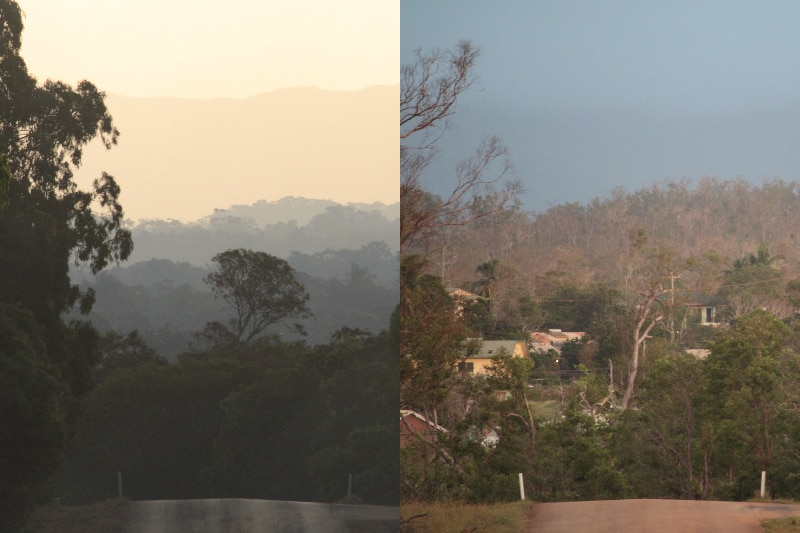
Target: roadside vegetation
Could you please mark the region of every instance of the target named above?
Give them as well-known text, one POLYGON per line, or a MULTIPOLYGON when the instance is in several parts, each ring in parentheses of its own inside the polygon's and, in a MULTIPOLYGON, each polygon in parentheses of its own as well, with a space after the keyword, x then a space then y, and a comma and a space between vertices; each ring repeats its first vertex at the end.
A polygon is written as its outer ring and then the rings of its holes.
POLYGON ((800 517, 792 517, 783 519, 766 521, 762 523, 765 533, 778 533, 795 532, 800 531, 800 517))
POLYGON ((485 504, 469 504, 465 505, 441 503, 410 503, 401 505, 401 533, 461 533, 465 531, 490 531, 494 533, 519 533, 524 530, 526 513, 530 511, 531 504, 527 502, 518 502, 491 505, 485 504))
POLYGON ((111 499, 90 504, 73 506, 56 504, 39 506, 33 512, 25 528, 22 533, 104 533, 122 531, 124 520, 124 516, 128 502, 123 499, 111 499))

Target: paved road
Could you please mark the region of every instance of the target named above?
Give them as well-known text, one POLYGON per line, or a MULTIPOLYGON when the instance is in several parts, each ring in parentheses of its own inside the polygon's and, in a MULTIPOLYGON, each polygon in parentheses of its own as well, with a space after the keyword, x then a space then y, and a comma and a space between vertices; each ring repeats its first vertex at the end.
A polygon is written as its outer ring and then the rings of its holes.
POLYGON ((800 504, 784 504, 667 500, 615 500, 606 501, 549 503, 535 505, 529 514, 526 533, 540 532, 557 533, 591 532, 596 533, 612 532, 617 533, 641 532, 654 533, 714 533, 718 532, 733 533, 762 533, 761 522, 768 519, 800 516, 800 504))
POLYGON ((210 499, 206 500, 167 500, 130 502, 125 517, 125 533, 197 533, 202 532, 251 533, 307 533, 314 532, 349 533, 371 533, 396 532, 399 527, 399 507, 390 507, 240 499, 210 499))

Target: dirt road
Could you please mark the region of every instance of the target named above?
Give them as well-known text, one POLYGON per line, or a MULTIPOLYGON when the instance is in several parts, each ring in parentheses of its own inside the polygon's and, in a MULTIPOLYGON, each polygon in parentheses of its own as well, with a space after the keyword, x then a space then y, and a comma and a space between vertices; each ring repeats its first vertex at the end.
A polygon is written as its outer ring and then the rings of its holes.
POLYGON ((789 504, 664 500, 617 500, 611 501, 572 502, 536 504, 528 516, 528 526, 525 533, 541 532, 554 533, 592 532, 597 533, 611 532, 620 533, 636 532, 665 533, 681 532, 686 533, 751 533, 762 532, 761 522, 768 519, 800 516, 800 504, 789 504))
POLYGON ((125 531, 129 533, 178 533, 219 532, 242 533, 256 532, 261 533, 297 533, 316 532, 349 533, 371 532, 380 533, 397 531, 399 522, 399 508, 361 505, 347 505, 240 499, 212 499, 208 500, 170 500, 130 502, 125 519, 125 531))

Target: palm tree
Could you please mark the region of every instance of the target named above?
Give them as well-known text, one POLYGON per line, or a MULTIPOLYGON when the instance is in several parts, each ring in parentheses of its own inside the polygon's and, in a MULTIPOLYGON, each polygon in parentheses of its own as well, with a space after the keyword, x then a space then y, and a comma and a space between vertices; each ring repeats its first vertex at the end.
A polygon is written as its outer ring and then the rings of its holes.
POLYGON ((785 259, 785 257, 781 255, 771 256, 768 248, 766 244, 762 242, 759 246, 756 255, 750 254, 749 263, 754 266, 772 266, 779 261, 785 259))
POLYGON ((732 264, 732 269, 723 271, 723 275, 728 276, 747 267, 773 267, 778 262, 786 258, 782 255, 778 255, 772 256, 766 244, 762 242, 759 246, 755 254, 751 253, 746 255, 735 258, 732 264))
POLYGON ((487 261, 481 264, 477 267, 476 272, 481 276, 480 280, 476 281, 473 285, 478 294, 488 299, 490 313, 492 313, 495 293, 498 277, 498 270, 499 260, 494 257, 490 257, 487 261))

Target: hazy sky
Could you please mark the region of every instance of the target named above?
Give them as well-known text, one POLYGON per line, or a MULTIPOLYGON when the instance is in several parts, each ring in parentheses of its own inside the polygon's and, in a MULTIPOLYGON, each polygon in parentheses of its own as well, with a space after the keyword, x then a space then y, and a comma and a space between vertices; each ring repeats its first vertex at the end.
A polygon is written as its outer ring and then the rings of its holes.
POLYGON ((32 74, 41 79, 54 78, 73 84, 82 79, 89 79, 104 91, 128 96, 223 97, 246 97, 281 88, 305 86, 342 90, 356 90, 369 85, 398 83, 399 6, 397 0, 290 0, 276 1, 254 0, 228 0, 224 2, 200 0, 19 0, 25 15, 22 53, 32 74))
MULTIPOLYGON (((217 163, 225 168, 226 157, 235 158, 236 168, 248 168, 250 172, 216 172, 209 177, 190 171, 198 146, 189 146, 191 135, 175 134, 162 152, 148 154, 140 141, 155 124, 141 124, 110 103, 115 96, 143 98, 170 97, 198 99, 225 98, 239 99, 300 87, 352 92, 375 86, 396 86, 399 82, 399 0, 228 0, 224 2, 196 0, 18 0, 25 15, 21 54, 37 80, 54 79, 74 85, 87 78, 109 95, 109 109, 121 133, 118 147, 102 154, 96 141, 89 147, 75 179, 85 188, 104 170, 113 175, 122 188, 121 199, 128 220, 157 218, 190 221, 212 214, 214 209, 292 196, 348 202, 379 201, 390 203, 398 201, 396 150, 388 150, 380 172, 364 186, 353 187, 358 171, 340 177, 335 166, 313 174, 287 175, 281 171, 291 161, 264 173, 262 160, 248 164, 247 158, 263 158, 269 150, 239 153, 234 150, 213 155, 217 163), (338 184, 334 194, 314 185, 322 179, 338 184), (165 176, 165 168, 178 170, 165 176)), ((388 121, 396 122, 397 104, 376 109, 371 122, 341 121, 331 128, 342 128, 341 136, 388 121)), ((291 119, 263 116, 254 137, 270 143, 276 132, 306 122, 302 116, 291 119)), ((225 121, 203 116, 203 130, 218 132, 225 121)), ((305 152, 300 159, 324 159, 328 146, 318 146, 319 152, 305 152)), ((291 158, 300 145, 283 150, 284 159, 291 158)), ((392 132, 385 144, 397 147, 397 135, 392 132)), ((307 139, 303 147, 316 146, 307 139)), ((170 124, 179 132, 182 124, 170 124)), ((320 137, 308 131, 308 139, 320 137)))
POLYGON ((401 63, 411 63, 414 49, 452 48, 460 39, 469 39, 482 50, 477 69, 479 83, 465 96, 453 120, 455 145, 474 140, 477 127, 508 140, 516 175, 527 186, 526 204, 538 208, 566 201, 586 201, 589 193, 607 192, 619 184, 630 188, 666 179, 697 178, 708 174, 724 179, 800 178, 800 123, 781 121, 800 109, 800 3, 793 1, 746 2, 740 1, 547 1, 401 0, 401 63))

